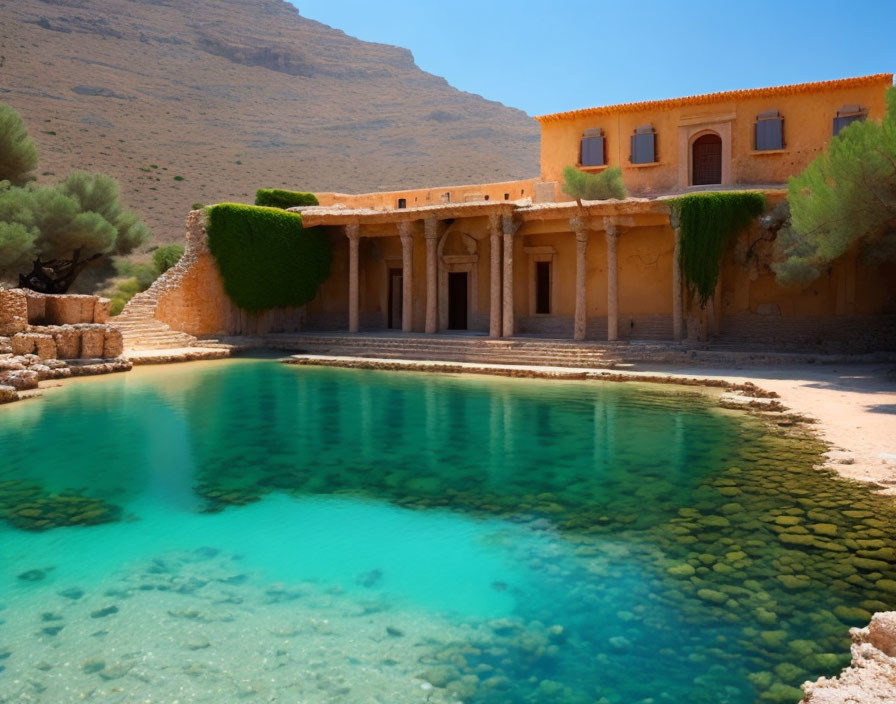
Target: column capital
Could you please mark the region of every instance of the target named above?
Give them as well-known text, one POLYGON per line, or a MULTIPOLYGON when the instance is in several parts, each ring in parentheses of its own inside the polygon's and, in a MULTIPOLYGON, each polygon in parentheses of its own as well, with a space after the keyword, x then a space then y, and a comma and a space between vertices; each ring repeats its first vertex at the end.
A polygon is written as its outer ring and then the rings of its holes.
POLYGON ((408 220, 402 220, 397 223, 399 236, 402 240, 404 240, 412 237, 413 231, 413 223, 408 220))
POLYGON ((512 215, 502 215, 502 231, 505 236, 511 236, 515 234, 521 225, 521 222, 515 220, 512 215))
POLYGON ((351 240, 358 240, 360 237, 360 224, 356 222, 354 223, 349 223, 345 225, 345 233, 347 237, 351 240))
POLYGON ((618 236, 618 224, 613 218, 609 217, 604 217, 602 222, 605 233, 608 238, 614 238, 618 236))
POLYGON ((589 236, 588 219, 581 216, 575 216, 568 219, 571 228, 575 234, 577 242, 587 242, 589 236))
POLYGON ((488 228, 491 236, 496 236, 502 234, 502 215, 497 213, 488 214, 488 228))
POLYGON ((424 235, 426 239, 436 239, 440 236, 440 232, 442 221, 436 218, 428 218, 424 220, 424 235))

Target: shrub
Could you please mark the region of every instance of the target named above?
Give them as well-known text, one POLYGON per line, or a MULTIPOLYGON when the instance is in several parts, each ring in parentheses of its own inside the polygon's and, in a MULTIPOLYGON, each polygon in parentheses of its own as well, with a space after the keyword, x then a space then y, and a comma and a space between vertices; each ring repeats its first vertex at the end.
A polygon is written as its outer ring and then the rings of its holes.
POLYGON ((153 252, 153 261, 157 275, 162 274, 177 263, 184 253, 184 247, 180 245, 169 245, 160 247, 153 252))
POLYGON ((9 105, 0 102, 0 181, 7 180, 16 185, 30 180, 32 171, 38 166, 38 153, 34 142, 29 135, 21 116, 9 105))
POLYGON ((692 194, 672 199, 669 204, 677 214, 681 231, 681 244, 680 263, 682 272, 689 290, 698 297, 702 307, 713 294, 718 278, 720 261, 729 241, 765 209, 765 198, 761 193, 749 192, 709 192, 692 194))
POLYGON ((594 174, 584 172, 573 166, 566 166, 563 171, 564 184, 563 192, 577 200, 581 206, 581 200, 596 200, 623 199, 627 197, 627 192, 622 179, 621 169, 616 166, 610 167, 600 173, 594 174))
POLYGON ((236 305, 253 312, 279 307, 300 306, 313 299, 320 284, 329 276, 331 263, 331 247, 328 235, 322 228, 303 229, 301 215, 272 208, 233 204, 220 204, 207 209, 209 245, 223 279, 225 290, 236 305))
POLYGON ((319 204, 318 200, 313 193, 305 192, 298 192, 275 189, 259 189, 256 193, 255 205, 285 209, 293 207, 315 205, 319 204))

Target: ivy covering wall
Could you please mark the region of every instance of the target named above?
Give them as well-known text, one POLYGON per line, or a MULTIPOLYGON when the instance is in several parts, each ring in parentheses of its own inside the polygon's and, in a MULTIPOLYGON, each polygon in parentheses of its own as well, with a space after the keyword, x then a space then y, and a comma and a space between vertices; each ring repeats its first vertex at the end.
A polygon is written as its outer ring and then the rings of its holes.
POLYGON ((284 209, 302 206, 318 205, 319 201, 313 193, 307 192, 299 192, 276 189, 259 189, 256 193, 255 205, 279 208, 284 209))
POLYGON ((713 294, 718 280, 721 259, 728 243, 755 218, 763 212, 766 200, 763 194, 754 192, 707 192, 691 194, 673 199, 671 206, 678 219, 681 230, 680 265, 685 282, 692 294, 698 297, 702 307, 713 294))
POLYGON ((329 276, 331 267, 331 243, 324 228, 303 228, 301 215, 273 208, 234 204, 220 204, 207 208, 207 230, 210 250, 221 274, 226 292, 235 304, 249 311, 257 312, 279 307, 301 306, 313 299, 321 283, 329 276))

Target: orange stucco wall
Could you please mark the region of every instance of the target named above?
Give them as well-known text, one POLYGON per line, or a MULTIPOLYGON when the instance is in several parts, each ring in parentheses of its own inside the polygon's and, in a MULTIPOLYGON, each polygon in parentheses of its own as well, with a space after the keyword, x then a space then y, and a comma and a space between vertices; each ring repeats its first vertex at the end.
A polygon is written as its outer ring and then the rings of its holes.
POLYGON ((407 208, 448 203, 461 203, 473 200, 515 200, 532 197, 534 193, 534 184, 537 178, 523 180, 497 183, 436 187, 396 191, 359 194, 349 194, 325 192, 315 194, 321 206, 341 204, 348 208, 367 208, 379 210, 398 209, 399 199, 405 199, 407 208))
MULTIPOLYGON (((832 136, 833 120, 838 109, 846 105, 857 104, 867 109, 868 119, 881 119, 885 109, 885 91, 892 83, 892 76, 885 74, 855 85, 859 79, 808 85, 800 90, 739 91, 734 93, 578 111, 542 118, 541 161, 541 180, 561 182, 563 167, 579 164, 581 139, 586 128, 603 129, 608 164, 621 167, 626 185, 633 194, 651 195, 686 190, 690 184, 689 157, 691 141, 708 130, 722 136, 723 162, 726 152, 730 159, 728 184, 784 184, 790 175, 797 173, 825 148, 832 136), (757 115, 768 110, 776 110, 783 116, 784 150, 757 153, 754 148, 754 128, 757 115), (637 126, 651 124, 656 131, 657 163, 649 165, 630 164, 630 138, 637 126)), ((558 200, 568 200, 557 187, 555 194, 558 200)))

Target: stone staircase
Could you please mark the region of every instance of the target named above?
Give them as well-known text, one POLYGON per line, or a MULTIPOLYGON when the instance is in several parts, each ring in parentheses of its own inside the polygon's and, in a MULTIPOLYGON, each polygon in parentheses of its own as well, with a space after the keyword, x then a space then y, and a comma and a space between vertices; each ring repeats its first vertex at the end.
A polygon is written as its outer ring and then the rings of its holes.
POLYGON ((171 329, 168 325, 154 318, 157 302, 156 298, 150 289, 134 296, 129 302, 121 314, 110 319, 109 323, 122 332, 125 350, 167 349, 195 346, 197 340, 194 336, 171 329))
MULTIPOLYGON (((503 364, 589 368, 611 368, 620 364, 612 346, 590 342, 578 343, 567 340, 529 339, 494 340, 483 336, 414 336, 333 335, 271 334, 260 338, 226 338, 217 343, 282 350, 315 355, 392 359, 431 360, 488 364, 503 364)), ((217 342, 204 340, 200 344, 212 347, 217 342)))

